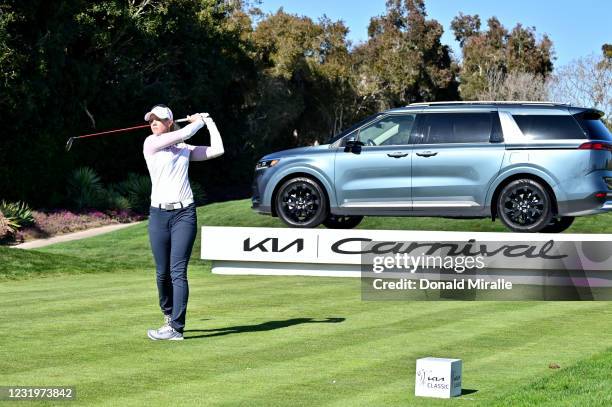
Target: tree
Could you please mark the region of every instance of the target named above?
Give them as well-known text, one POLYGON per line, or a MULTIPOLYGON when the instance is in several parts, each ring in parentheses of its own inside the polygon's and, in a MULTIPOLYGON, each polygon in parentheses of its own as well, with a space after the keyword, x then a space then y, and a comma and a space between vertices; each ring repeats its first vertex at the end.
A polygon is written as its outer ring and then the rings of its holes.
POLYGON ((548 100, 547 84, 540 75, 526 72, 516 71, 505 73, 501 70, 497 69, 491 69, 486 72, 485 83, 485 88, 476 95, 477 100, 491 101, 495 100, 520 101, 530 100, 531 101, 543 101, 548 100))
POLYGON ((346 36, 348 31, 342 22, 333 22, 325 16, 317 23, 308 18, 285 13, 282 8, 260 21, 252 35, 254 53, 253 57, 258 71, 257 87, 249 99, 252 111, 248 118, 253 148, 259 151, 273 147, 284 148, 299 144, 311 144, 316 140, 322 141, 339 131, 348 107, 344 100, 350 97, 352 90, 349 80, 350 70, 350 57, 346 36))
MULTIPOLYGON (((142 114, 155 103, 168 103, 178 115, 196 111, 210 111, 224 133, 228 152, 223 160, 232 161, 238 134, 243 133, 242 109, 245 91, 252 83, 254 67, 246 52, 248 46, 242 38, 242 26, 236 23, 235 10, 242 4, 215 0, 104 0, 95 2, 68 0, 57 3, 39 0, 5 1, 0 8, 0 107, 8 119, 5 130, 10 136, 0 138, 0 194, 8 199, 24 199, 33 204, 58 204, 65 189, 64 180, 72 168, 90 164, 105 180, 119 181, 129 172, 146 172, 142 158, 142 138, 136 134, 104 138, 75 147, 68 155, 64 149, 66 138, 100 129, 122 127, 142 120, 142 114)), ((238 175, 199 171, 193 178, 201 181, 224 182, 238 175)))
POLYGON ((610 49, 608 43, 602 47, 603 55, 591 55, 576 59, 558 69, 552 79, 549 88, 550 100, 562 103, 570 103, 578 106, 595 108, 603 111, 608 125, 612 124, 612 57, 606 52, 610 49))
POLYGON ((469 38, 476 36, 480 33, 481 21, 478 15, 470 16, 472 15, 465 15, 460 12, 458 16, 453 19, 451 23, 451 28, 455 34, 455 39, 459 42, 461 47, 465 46, 465 41, 469 38))
POLYGON ((360 99, 357 105, 357 111, 369 111, 404 105, 418 101, 452 100, 457 98, 457 85, 455 79, 457 68, 451 58, 451 52, 448 46, 442 45, 440 41, 443 31, 442 25, 435 20, 428 20, 423 0, 388 0, 386 14, 371 19, 368 30, 369 40, 354 50, 355 62, 355 85, 360 99))
POLYGON ((602 50, 605 58, 609 59, 612 58, 612 44, 605 44, 602 46, 602 50))
POLYGON ((461 97, 466 100, 478 99, 482 94, 490 92, 491 86, 488 82, 492 74, 505 77, 509 75, 520 76, 530 75, 539 82, 544 82, 551 72, 553 65, 552 42, 545 34, 540 40, 536 40, 535 27, 525 28, 519 23, 509 33, 495 16, 487 21, 487 31, 480 31, 480 19, 478 15, 464 15, 460 13, 451 23, 456 38, 461 44, 463 57, 460 75, 460 89, 461 97))

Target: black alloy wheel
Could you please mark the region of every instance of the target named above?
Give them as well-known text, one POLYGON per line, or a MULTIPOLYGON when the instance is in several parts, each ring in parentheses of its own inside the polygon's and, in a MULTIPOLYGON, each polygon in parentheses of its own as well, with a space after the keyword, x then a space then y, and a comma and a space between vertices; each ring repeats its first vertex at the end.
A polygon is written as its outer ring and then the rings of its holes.
POLYGON ((552 221, 552 203, 548 193, 545 189, 539 182, 529 179, 520 179, 511 182, 503 188, 499 196, 497 204, 498 215, 504 225, 513 231, 518 232, 534 233, 542 231, 552 221))
POLYGON ((540 231, 546 233, 560 233, 564 231, 570 227, 574 223, 575 217, 568 217, 553 218, 549 224, 540 231))
POLYGON ((363 216, 334 215, 333 215, 331 213, 323 223, 326 228, 333 229, 351 229, 356 227, 362 220, 363 216))
POLYGON ((291 227, 313 228, 319 225, 326 219, 328 212, 327 198, 321 186, 315 181, 309 178, 303 177, 297 177, 288 180, 281 186, 277 194, 275 202, 276 211, 278 215, 284 223, 291 227))

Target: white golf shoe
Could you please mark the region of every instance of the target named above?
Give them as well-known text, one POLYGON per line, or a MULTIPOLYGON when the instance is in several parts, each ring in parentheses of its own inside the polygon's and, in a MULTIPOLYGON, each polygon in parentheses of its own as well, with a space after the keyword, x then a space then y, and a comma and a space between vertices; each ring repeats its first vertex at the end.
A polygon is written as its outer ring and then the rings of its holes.
POLYGON ((165 325, 160 328, 156 330, 152 329, 148 330, 147 333, 148 337, 153 340, 184 340, 183 334, 177 331, 169 325, 165 325))

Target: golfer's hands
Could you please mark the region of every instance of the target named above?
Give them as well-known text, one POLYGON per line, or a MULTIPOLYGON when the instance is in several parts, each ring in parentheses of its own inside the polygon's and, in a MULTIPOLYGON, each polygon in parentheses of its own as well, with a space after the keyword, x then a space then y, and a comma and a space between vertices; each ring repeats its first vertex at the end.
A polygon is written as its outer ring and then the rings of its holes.
POLYGON ((213 119, 212 119, 208 113, 200 113, 200 114, 203 118, 203 120, 206 126, 208 126, 212 123, 214 123, 213 119))
POLYGON ((191 123, 193 123, 199 120, 200 120, 205 123, 206 123, 207 120, 212 120, 209 115, 208 113, 198 113, 191 115, 187 116, 188 121, 191 123))

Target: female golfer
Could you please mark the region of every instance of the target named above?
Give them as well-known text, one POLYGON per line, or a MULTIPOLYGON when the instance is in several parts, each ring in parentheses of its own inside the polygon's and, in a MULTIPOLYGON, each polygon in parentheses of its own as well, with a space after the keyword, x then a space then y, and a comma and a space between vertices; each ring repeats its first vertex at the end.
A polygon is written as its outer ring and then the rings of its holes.
POLYGON ((224 151, 222 140, 216 125, 206 112, 188 116, 189 124, 182 128, 175 124, 171 110, 163 105, 156 105, 144 117, 150 124, 152 134, 144 141, 143 152, 152 181, 152 190, 149 223, 149 238, 156 265, 156 272, 160 306, 164 317, 164 325, 158 329, 148 330, 148 337, 153 340, 182 340, 189 292, 187 277, 187 268, 196 235, 196 211, 193 195, 188 178, 189 161, 203 161, 222 155, 224 151), (194 146, 184 142, 194 135, 203 125, 207 126, 210 134, 211 146, 194 146))

